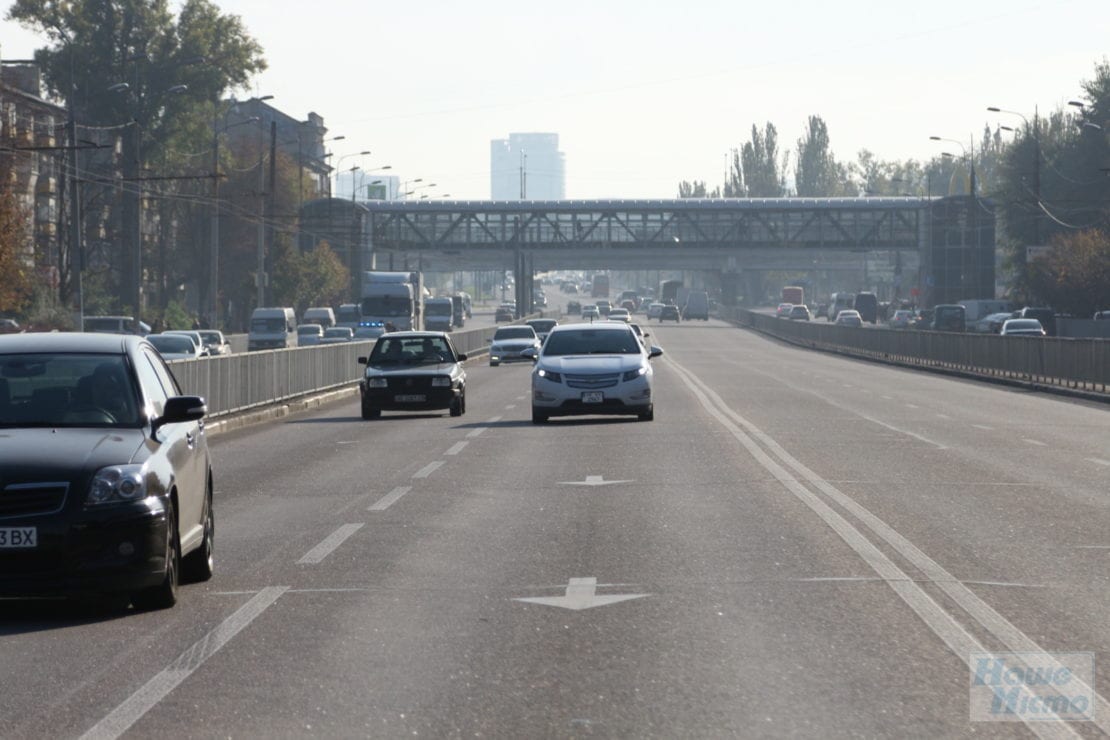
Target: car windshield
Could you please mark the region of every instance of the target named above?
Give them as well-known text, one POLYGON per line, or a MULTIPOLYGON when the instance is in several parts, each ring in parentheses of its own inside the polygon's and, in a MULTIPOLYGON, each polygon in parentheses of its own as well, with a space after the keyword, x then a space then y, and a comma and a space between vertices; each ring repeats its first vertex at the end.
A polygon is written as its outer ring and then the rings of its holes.
POLYGON ((543 352, 545 356, 596 354, 637 354, 641 352, 641 346, 631 330, 600 329, 569 329, 562 331, 554 331, 549 335, 543 352))
POLYGON ((297 331, 298 335, 321 335, 321 327, 318 325, 312 324, 314 325, 303 325, 298 327, 297 331))
POLYGON ((219 331, 213 331, 201 330, 199 333, 206 345, 220 345, 223 339, 219 331))
POLYGON ((330 328, 324 331, 324 337, 333 338, 342 338, 346 339, 352 337, 352 332, 350 328, 340 328, 330 328))
POLYGON ((164 334, 152 335, 147 338, 150 343, 162 354, 187 354, 191 355, 195 354, 195 345, 189 337, 184 335, 164 334))
MULTIPOLYGON (((140 423, 138 395, 124 356, 113 354, 60 353, 56 354, 14 354, 0 355, 0 427, 11 428, 44 427, 135 427, 140 423)), ((192 344, 184 337, 175 337, 188 347, 192 344)))
POLYGON ((1041 323, 1035 319, 1014 319, 1007 322, 1006 327, 1007 331, 1022 330, 1034 330, 1039 331, 1043 329, 1041 323))
POLYGON ((452 314, 453 308, 451 303, 440 303, 430 302, 425 304, 426 314, 428 316, 449 316, 452 314))
POLYGON ((256 318, 251 320, 250 327, 250 332, 261 333, 274 333, 286 331, 286 323, 284 318, 278 317, 270 318, 256 318))
POLYGON ((507 339, 535 339, 535 331, 529 326, 523 327, 505 327, 497 330, 493 338, 494 342, 507 339))
POLYGON ((363 299, 360 305, 362 315, 370 317, 402 317, 411 315, 412 311, 411 301, 408 297, 396 296, 377 296, 363 299))
POLYGON ((444 362, 454 362, 454 356, 445 339, 441 337, 427 337, 415 336, 399 337, 385 334, 375 345, 368 361, 368 366, 379 368, 407 365, 436 364, 444 362))

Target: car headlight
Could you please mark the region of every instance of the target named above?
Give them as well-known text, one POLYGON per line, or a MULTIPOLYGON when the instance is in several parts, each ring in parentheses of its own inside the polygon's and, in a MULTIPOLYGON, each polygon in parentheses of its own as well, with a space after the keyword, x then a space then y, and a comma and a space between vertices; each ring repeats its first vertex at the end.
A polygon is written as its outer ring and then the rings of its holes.
POLYGON ((387 379, 384 377, 368 377, 366 380, 366 388, 384 388, 388 387, 387 379))
POLYGON ((557 372, 546 370, 542 368, 537 370, 537 375, 550 381, 556 383, 561 383, 561 374, 557 372))
POLYGON ((451 387, 451 381, 450 377, 444 376, 436 376, 431 379, 431 387, 451 387))
POLYGON ((637 379, 637 378, 646 374, 648 370, 647 366, 640 366, 639 368, 627 371, 623 375, 623 381, 631 381, 637 379))
POLYGON ((85 501, 86 506, 137 501, 145 498, 148 494, 145 482, 144 464, 129 464, 106 467, 98 471, 94 477, 85 501))

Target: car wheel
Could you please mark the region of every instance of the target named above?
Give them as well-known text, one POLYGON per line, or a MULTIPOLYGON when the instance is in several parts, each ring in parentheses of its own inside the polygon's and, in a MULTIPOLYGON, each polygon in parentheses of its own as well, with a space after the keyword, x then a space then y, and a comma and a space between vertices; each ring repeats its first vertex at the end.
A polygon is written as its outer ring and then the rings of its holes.
POLYGON ((638 414, 638 421, 653 421, 654 417, 654 411, 653 406, 646 411, 638 414))
POLYGON ((211 487, 209 486, 206 496, 204 531, 201 546, 182 558, 182 577, 187 582, 201 582, 210 580, 214 572, 214 516, 211 487))
POLYGON ((490 361, 489 364, 490 367, 497 367, 500 363, 496 361, 490 361))
POLYGON ((361 405, 361 415, 364 420, 371 420, 380 418, 381 414, 381 410, 363 401, 361 405))
POLYGON ((533 406, 532 413, 532 418, 533 424, 544 424, 548 422, 549 416, 546 412, 540 410, 533 406))
POLYGON ((455 417, 461 416, 463 413, 463 403, 461 397, 457 397, 450 403, 449 412, 450 416, 455 417))
POLYGON ((138 610, 150 610, 170 608, 176 604, 179 580, 180 560, 180 547, 176 522, 176 514, 172 502, 168 505, 166 517, 167 532, 166 555, 166 574, 161 584, 135 592, 131 598, 132 603, 138 610))

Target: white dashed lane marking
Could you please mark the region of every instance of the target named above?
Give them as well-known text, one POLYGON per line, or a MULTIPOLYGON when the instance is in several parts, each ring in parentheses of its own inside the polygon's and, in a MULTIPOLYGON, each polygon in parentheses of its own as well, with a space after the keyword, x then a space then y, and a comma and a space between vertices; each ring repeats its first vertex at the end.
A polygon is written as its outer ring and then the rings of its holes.
POLYGON ((362 522, 343 525, 298 560, 297 564, 318 564, 342 544, 347 539, 364 526, 362 522))
POLYGON ((1102 459, 1096 458, 1085 458, 1090 462, 1103 466, 1110 467, 1110 461, 1102 459))
POLYGON ((444 461, 435 461, 425 466, 420 470, 415 473, 412 477, 415 479, 426 478, 432 474, 436 470, 444 464, 444 461))
POLYGON ((1043 442, 1034 439, 1024 438, 1023 437, 1023 441, 1031 445, 1038 446, 1047 446, 1047 444, 1043 442))
POLYGON ((410 491, 413 490, 408 486, 399 486, 367 509, 370 511, 384 511, 390 506, 410 491))
POLYGON ((451 456, 456 455, 464 449, 468 445, 468 441, 460 441, 455 444, 445 452, 445 455, 451 456))

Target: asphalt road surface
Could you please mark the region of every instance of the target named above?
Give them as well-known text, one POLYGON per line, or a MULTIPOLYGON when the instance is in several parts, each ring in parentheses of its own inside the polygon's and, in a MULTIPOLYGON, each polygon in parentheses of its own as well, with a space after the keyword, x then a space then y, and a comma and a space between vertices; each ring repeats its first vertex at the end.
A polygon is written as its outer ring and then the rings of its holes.
POLYGON ((1095 736, 1110 729, 1110 671, 1098 670, 1110 647, 1107 564, 1110 557, 1110 414, 1106 407, 808 352, 712 321, 647 326, 666 354, 655 361, 656 419, 562 418, 540 427, 530 423, 529 366, 470 365, 466 416, 385 414, 381 421, 363 422, 356 401, 212 439, 217 489, 217 575, 207 584, 186 586, 173 610, 138 614, 99 602, 0 601, 0 737, 640 737, 805 736, 816 737, 1095 736), (1082 653, 1095 662, 1095 679, 1074 678, 1067 688, 1090 699, 1091 722, 977 721, 970 689, 978 652, 1082 653))

